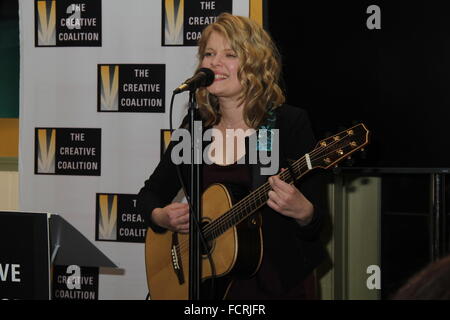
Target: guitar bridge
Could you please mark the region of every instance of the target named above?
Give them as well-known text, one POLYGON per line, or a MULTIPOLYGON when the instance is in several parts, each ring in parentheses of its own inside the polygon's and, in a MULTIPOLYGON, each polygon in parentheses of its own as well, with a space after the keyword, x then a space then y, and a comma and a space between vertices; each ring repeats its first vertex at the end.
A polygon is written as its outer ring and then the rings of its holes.
POLYGON ((176 233, 173 233, 172 238, 172 248, 171 250, 172 264, 174 271, 177 276, 180 285, 184 283, 185 282, 182 263, 181 261, 181 257, 180 253, 179 248, 178 238, 176 233))

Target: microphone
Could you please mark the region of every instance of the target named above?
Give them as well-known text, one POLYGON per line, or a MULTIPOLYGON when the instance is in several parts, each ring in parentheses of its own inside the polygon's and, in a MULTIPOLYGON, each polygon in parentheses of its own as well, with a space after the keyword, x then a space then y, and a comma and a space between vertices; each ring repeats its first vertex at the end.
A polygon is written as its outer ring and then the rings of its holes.
POLYGON ((214 81, 215 76, 213 71, 211 69, 205 68, 200 68, 195 74, 194 76, 188 79, 181 85, 173 91, 173 94, 177 94, 186 91, 186 90, 193 91, 201 87, 206 87, 212 84, 214 81))

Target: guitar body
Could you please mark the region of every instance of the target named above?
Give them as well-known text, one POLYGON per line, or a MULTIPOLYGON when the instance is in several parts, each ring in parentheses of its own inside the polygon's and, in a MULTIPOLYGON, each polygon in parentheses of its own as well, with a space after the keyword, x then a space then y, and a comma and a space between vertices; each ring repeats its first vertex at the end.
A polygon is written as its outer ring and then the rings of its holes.
MULTIPOLYGON (((201 296, 205 299, 225 299, 234 278, 247 278, 256 273, 261 263, 262 257, 262 241, 261 218, 258 212, 235 226, 230 228, 209 243, 211 256, 215 266, 215 277, 212 281, 213 272, 207 254, 202 254, 201 273, 201 296), (211 293, 211 285, 214 289, 214 294, 211 293)), ((147 231, 145 248, 147 280, 151 300, 189 300, 189 235, 167 231, 163 233, 155 233, 149 227, 147 231)), ((234 189, 220 184, 214 184, 204 191, 202 198, 202 230, 208 229, 208 223, 217 219, 229 210, 235 202, 234 198, 243 195, 234 189)))

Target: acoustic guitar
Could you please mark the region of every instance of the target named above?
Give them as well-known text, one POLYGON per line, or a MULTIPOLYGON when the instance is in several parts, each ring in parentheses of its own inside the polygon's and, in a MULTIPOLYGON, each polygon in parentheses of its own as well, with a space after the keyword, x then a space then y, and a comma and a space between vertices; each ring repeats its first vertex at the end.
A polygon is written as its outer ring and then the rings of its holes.
MULTIPOLYGON (((209 249, 202 252, 201 273, 201 288, 200 292, 214 299, 220 299, 225 298, 234 278, 249 277, 256 273, 261 263, 263 248, 261 225, 262 221, 258 210, 265 205, 268 199, 268 192, 272 189, 267 182, 236 202, 236 197, 240 198, 238 192, 222 184, 214 184, 207 188, 202 195, 202 214, 201 229, 209 249), (215 294, 211 297, 211 286, 215 294)), ((149 228, 146 235, 145 250, 146 273, 150 299, 159 300, 189 300, 189 235, 167 231, 160 233, 156 233, 149 228)), ((364 124, 359 124, 328 138, 319 141, 314 149, 297 160, 291 162, 289 170, 285 170, 278 175, 284 181, 291 184, 313 169, 318 168, 326 169, 349 157, 353 153, 368 144, 369 132, 364 124)))

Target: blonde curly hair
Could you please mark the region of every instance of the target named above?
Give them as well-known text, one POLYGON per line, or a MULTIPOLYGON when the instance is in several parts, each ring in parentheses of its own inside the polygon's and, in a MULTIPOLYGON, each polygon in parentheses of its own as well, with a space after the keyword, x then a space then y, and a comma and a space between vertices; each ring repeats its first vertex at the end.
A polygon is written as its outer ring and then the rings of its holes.
MULTIPOLYGON (((240 62, 240 67, 238 71, 238 77, 244 90, 240 98, 244 103, 244 121, 250 128, 257 128, 265 121, 268 109, 274 109, 284 103, 285 99, 283 92, 278 84, 281 71, 281 57, 275 45, 270 36, 260 25, 246 17, 236 16, 223 12, 214 23, 207 26, 203 31, 198 43, 198 55, 199 63, 197 69, 200 68, 209 38, 213 32, 217 32, 228 40, 232 49, 236 52, 240 62)), ((196 94, 197 103, 206 127, 218 124, 221 118, 219 105, 217 97, 209 93, 206 88, 199 88, 196 94)))

